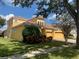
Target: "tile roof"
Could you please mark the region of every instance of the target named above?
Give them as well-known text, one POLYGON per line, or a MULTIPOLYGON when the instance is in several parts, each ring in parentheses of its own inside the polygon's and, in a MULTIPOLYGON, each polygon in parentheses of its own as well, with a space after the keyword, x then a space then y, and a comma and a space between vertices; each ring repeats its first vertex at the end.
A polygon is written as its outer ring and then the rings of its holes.
MULTIPOLYGON (((32 24, 36 25, 38 24, 34 21, 32 20, 34 19, 27 20, 29 19, 25 19, 21 17, 13 17, 13 24, 12 28, 14 28, 21 25, 26 24, 32 24)), ((41 27, 47 29, 51 29, 55 28, 56 25, 47 24, 44 26, 41 27)))
POLYGON ((19 17, 13 17, 13 23, 12 28, 14 28, 24 24, 34 24, 36 23, 31 20, 26 19, 19 17))
POLYGON ((16 27, 26 22, 28 20, 20 17, 13 17, 13 23, 12 27, 16 27))

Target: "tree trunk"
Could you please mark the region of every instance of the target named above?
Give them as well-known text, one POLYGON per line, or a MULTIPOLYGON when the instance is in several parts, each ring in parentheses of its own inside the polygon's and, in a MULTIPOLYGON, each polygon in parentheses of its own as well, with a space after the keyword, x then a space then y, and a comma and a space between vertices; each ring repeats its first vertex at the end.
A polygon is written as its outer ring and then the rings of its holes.
POLYGON ((77 46, 79 46, 79 0, 76 0, 76 8, 77 12, 76 13, 75 9, 71 8, 71 7, 68 2, 67 0, 63 0, 64 4, 64 5, 67 9, 70 14, 74 20, 76 24, 77 32, 76 45, 77 46))
POLYGON ((66 37, 65 39, 65 45, 69 44, 68 43, 68 39, 66 37))
POLYGON ((77 36, 76 41, 76 45, 79 46, 79 22, 76 27, 77 27, 77 36))
POLYGON ((76 0, 76 5, 77 3, 76 7, 77 6, 76 10, 77 8, 77 15, 76 20, 75 23, 76 21, 77 33, 76 44, 78 47, 79 45, 79 0, 76 0))

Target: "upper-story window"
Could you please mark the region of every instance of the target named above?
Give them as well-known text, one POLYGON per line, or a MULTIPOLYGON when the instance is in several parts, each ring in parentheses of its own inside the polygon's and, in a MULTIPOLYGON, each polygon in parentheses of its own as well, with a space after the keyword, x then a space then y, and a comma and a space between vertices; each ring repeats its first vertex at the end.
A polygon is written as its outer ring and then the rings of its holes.
POLYGON ((14 20, 13 18, 13 22, 16 22, 15 18, 14 20))
POLYGON ((37 19, 37 24, 40 25, 40 23, 37 19))
POLYGON ((42 20, 37 20, 37 24, 43 26, 45 25, 45 22, 42 20))

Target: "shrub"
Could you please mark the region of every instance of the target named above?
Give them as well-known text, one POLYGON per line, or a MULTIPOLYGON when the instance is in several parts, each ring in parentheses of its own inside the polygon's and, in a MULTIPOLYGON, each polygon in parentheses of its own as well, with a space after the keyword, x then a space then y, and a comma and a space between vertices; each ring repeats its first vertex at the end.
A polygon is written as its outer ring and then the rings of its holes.
POLYGON ((26 25, 25 28, 22 33, 23 37, 23 42, 32 43, 38 43, 39 42, 39 38, 41 34, 41 33, 38 27, 34 25, 26 25))
POLYGON ((50 36, 51 37, 47 37, 47 39, 50 43, 52 41, 52 37, 50 36))

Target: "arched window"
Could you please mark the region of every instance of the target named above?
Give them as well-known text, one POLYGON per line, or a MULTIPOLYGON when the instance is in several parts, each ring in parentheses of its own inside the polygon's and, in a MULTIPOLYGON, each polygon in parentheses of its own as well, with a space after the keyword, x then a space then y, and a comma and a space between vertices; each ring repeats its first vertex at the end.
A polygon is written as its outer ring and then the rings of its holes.
POLYGON ((39 26, 40 24, 39 20, 38 22, 37 22, 39 26))

